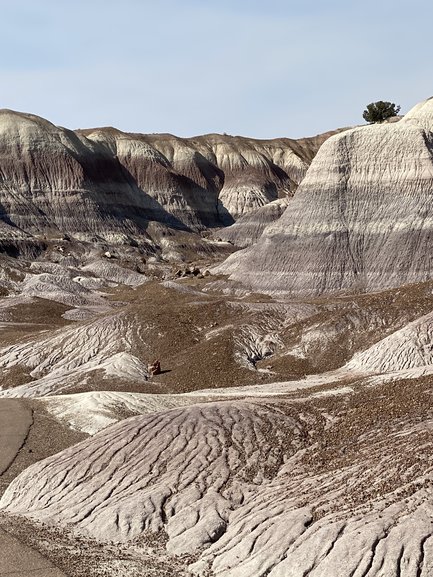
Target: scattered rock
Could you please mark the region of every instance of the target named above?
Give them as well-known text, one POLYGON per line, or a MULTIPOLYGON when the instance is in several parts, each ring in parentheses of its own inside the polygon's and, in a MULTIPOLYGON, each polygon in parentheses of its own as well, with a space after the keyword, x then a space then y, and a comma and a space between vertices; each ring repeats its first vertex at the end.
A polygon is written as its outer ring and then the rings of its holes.
POLYGON ((161 374, 161 367, 160 362, 157 358, 152 364, 148 365, 148 371, 152 376, 156 375, 161 374))

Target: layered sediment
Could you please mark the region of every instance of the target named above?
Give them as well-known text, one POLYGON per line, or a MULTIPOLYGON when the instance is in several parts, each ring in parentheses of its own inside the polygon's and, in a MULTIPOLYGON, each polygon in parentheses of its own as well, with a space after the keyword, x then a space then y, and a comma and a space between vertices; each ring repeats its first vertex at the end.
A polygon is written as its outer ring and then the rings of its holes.
POLYGON ((281 218, 271 225, 254 248, 233 254, 217 270, 255 290, 296 295, 317 295, 346 291, 373 291, 431 279, 433 271, 433 263, 430 256, 433 248, 433 138, 433 98, 414 107, 400 122, 358 127, 333 136, 323 144, 291 202, 281 218))
POLYGON ((326 135, 300 140, 280 139, 265 141, 222 135, 210 135, 187 139, 166 135, 131 134, 108 128, 73 131, 58 127, 37 116, 2 109, 0 117, 0 235, 3 242, 23 242, 30 240, 57 238, 67 234, 79 240, 93 241, 101 240, 114 244, 152 243, 155 231, 148 226, 156 222, 160 227, 156 236, 168 228, 196 232, 233 223, 238 216, 283 196, 291 196, 305 173, 312 158, 326 135))

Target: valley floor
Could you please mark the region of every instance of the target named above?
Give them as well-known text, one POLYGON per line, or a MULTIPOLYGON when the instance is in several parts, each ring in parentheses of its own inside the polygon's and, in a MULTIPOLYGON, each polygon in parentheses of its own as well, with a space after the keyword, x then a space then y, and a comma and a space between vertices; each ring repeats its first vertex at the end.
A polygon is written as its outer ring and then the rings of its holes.
MULTIPOLYGON (((0 301, 0 473, 1 507, 0 574, 82 577, 210 574, 223 577, 377 576, 426 577, 433 571, 432 451, 433 411, 430 400, 433 390, 433 283, 424 283, 368 295, 346 295, 316 299, 282 299, 251 293, 219 276, 187 274, 181 278, 169 265, 152 266, 144 275, 108 262, 79 268, 42 261, 32 265, 8 260, 8 293, 0 301), (161 374, 151 376, 148 367, 157 358, 161 363, 161 374)), ((203 273, 207 263, 197 263, 203 273)))

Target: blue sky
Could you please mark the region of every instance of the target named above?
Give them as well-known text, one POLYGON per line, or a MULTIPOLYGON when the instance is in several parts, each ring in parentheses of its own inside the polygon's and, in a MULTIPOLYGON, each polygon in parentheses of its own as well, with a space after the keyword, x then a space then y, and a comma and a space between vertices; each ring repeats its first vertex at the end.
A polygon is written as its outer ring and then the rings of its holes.
POLYGON ((362 112, 367 103, 380 99, 396 102, 405 113, 417 102, 433 95, 433 81, 431 51, 431 24, 433 20, 433 2, 429 0, 329 0, 103 0, 0 0, 2 31, 0 38, 0 107, 39 114, 57 124, 73 128, 113 125, 126 131, 147 132, 169 132, 183 136, 214 132, 225 132, 262 138, 282 136, 298 137, 316 134, 333 128, 363 123, 362 112))

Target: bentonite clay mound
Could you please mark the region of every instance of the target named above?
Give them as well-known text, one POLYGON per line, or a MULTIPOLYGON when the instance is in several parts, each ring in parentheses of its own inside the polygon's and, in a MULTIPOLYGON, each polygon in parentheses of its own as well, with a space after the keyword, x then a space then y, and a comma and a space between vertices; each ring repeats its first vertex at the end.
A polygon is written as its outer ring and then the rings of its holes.
POLYGON ((169 549, 178 552, 190 551, 216 540, 225 530, 230 510, 244 500, 246 495, 275 474, 284 452, 292 453, 305 435, 303 420, 288 416, 277 407, 246 402, 201 405, 131 418, 102 432, 96 436, 27 470, 26 475, 32 475, 32 490, 28 493, 29 485, 17 503, 16 498, 27 483, 23 476, 7 491, 1 505, 17 513, 29 513, 42 520, 57 519, 74 525, 99 538, 121 540, 130 539, 149 529, 156 531, 166 526, 169 537, 169 549))
POLYGON ((430 463, 432 410, 426 402, 431 384, 426 380, 413 383, 404 382, 361 390, 350 395, 327 395, 302 401, 274 400, 238 400, 203 404, 135 417, 109 427, 93 437, 28 468, 9 486, 0 503, 4 511, 68 527, 104 541, 124 542, 162 529, 168 534, 167 554, 193 554, 191 570, 205 576, 208 568, 223 577, 281 577, 302 575, 352 577, 357 574, 368 576, 427 577, 433 568, 431 483, 433 470, 430 463))
POLYGON ((339 291, 360 290, 377 290, 430 279, 433 271, 430 256, 433 246, 432 204, 433 172, 433 99, 429 99, 414 108, 399 122, 358 127, 333 136, 322 145, 299 188, 280 219, 270 226, 254 247, 234 254, 215 270, 258 291, 299 295, 317 295, 339 291))

